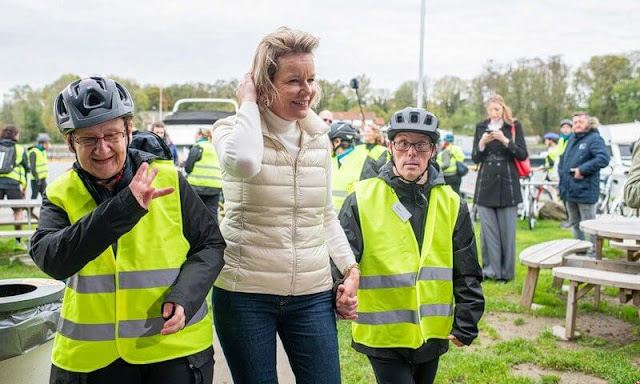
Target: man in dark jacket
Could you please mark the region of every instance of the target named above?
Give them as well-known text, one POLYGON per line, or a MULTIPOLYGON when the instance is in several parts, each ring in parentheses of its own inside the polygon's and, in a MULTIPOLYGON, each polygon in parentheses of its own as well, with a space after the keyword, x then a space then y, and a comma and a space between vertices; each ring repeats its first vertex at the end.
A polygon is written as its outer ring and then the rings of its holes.
MULTIPOLYGON (((598 201, 599 191, 600 170, 609 164, 610 157, 607 151, 604 141, 597 130, 597 126, 589 126, 589 116, 584 112, 578 112, 573 115, 573 125, 574 133, 569 140, 566 148, 559 160, 558 172, 560 181, 559 187, 561 199, 566 202, 569 220, 575 238, 584 240, 584 234, 579 227, 581 221, 595 218, 596 210, 595 205, 598 201)), ((594 236, 590 236, 592 242, 595 242, 594 236)))
POLYGON ((54 108, 57 124, 76 160, 74 166, 51 183, 45 191, 38 228, 32 238, 31 257, 44 272, 57 279, 68 279, 62 310, 53 348, 50 383, 118 382, 211 383, 213 374, 212 324, 205 297, 222 267, 225 244, 214 219, 172 164, 149 153, 128 147, 132 139, 133 102, 129 93, 123 86, 108 78, 92 77, 73 82, 57 96, 54 108))
POLYGON ((482 274, 478 261, 474 234, 466 202, 445 184, 443 174, 433 159, 438 136, 436 116, 423 109, 408 108, 394 114, 388 131, 392 160, 383 167, 379 177, 358 182, 354 186, 354 192, 347 197, 340 213, 340 220, 361 268, 360 288, 358 292, 358 317, 354 322, 352 347, 368 356, 374 370, 378 383, 432 383, 435 377, 440 356, 446 352, 450 340, 457 346, 470 345, 478 333, 477 325, 484 311, 484 299, 481 286, 482 274))

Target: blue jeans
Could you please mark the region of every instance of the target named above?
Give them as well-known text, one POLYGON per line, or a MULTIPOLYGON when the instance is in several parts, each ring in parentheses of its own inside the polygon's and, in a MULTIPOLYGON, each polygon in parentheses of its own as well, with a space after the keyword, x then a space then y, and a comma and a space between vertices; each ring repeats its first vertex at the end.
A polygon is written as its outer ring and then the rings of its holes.
POLYGON ((276 360, 276 331, 281 339, 297 383, 318 383, 337 384, 341 383, 336 322, 332 305, 333 295, 331 291, 301 296, 284 296, 226 291, 214 286, 212 299, 214 308, 214 321, 217 334, 235 384, 256 383, 277 383, 276 360))

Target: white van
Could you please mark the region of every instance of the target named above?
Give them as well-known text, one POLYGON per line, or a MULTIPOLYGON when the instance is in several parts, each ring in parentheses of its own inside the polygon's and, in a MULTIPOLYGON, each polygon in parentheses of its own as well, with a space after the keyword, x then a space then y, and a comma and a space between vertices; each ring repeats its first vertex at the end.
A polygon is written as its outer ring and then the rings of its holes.
POLYGON ((622 165, 627 167, 630 166, 631 158, 631 150, 632 146, 640 137, 640 122, 636 121, 631 123, 615 124, 603 125, 598 127, 600 134, 604 140, 611 157, 610 165, 615 167, 622 165))
POLYGON ((190 147, 194 144, 196 132, 202 128, 211 129, 213 125, 217 120, 236 114, 238 107, 237 103, 231 99, 205 98, 189 98, 178 100, 174 105, 172 113, 166 117, 163 121, 173 143, 177 148, 180 165, 185 161, 188 155, 190 147), (205 104, 217 104, 219 108, 208 108, 203 110, 200 106, 196 110, 189 110, 188 104, 205 104))

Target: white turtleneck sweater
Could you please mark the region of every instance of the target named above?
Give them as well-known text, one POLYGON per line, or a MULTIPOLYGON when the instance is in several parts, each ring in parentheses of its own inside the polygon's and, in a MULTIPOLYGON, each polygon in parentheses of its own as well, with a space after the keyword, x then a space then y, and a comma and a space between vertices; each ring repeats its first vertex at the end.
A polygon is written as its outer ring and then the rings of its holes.
MULTIPOLYGON (((250 178, 256 176, 260 170, 264 146, 261 125, 261 117, 259 109, 255 102, 243 102, 237 113, 233 134, 225 136, 223 141, 215 129, 213 133, 213 142, 222 166, 232 176, 242 178, 250 178)), ((355 259, 333 207, 331 188, 331 158, 328 156, 326 168, 327 187, 326 196, 326 204, 324 208, 324 224, 327 250, 338 267, 355 263, 355 259)), ((302 132, 296 121, 283 120, 268 109, 263 116, 267 125, 268 130, 285 146, 294 161, 297 157, 300 150, 302 132)))

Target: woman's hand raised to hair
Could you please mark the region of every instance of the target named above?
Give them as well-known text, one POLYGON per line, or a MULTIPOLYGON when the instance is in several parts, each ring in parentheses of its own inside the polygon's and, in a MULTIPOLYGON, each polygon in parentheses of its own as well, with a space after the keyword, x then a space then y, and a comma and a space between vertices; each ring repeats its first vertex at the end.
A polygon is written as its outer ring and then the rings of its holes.
POLYGON ((151 186, 154 179, 158 172, 158 170, 155 166, 148 175, 147 172, 150 164, 144 162, 138 169, 129 186, 132 193, 141 207, 147 210, 151 200, 174 192, 175 188, 171 187, 161 189, 157 189, 151 186))
POLYGON ((250 72, 246 73, 244 78, 239 84, 236 91, 236 95, 241 103, 246 101, 257 102, 257 94, 255 84, 253 78, 253 71, 248 71, 250 72))

